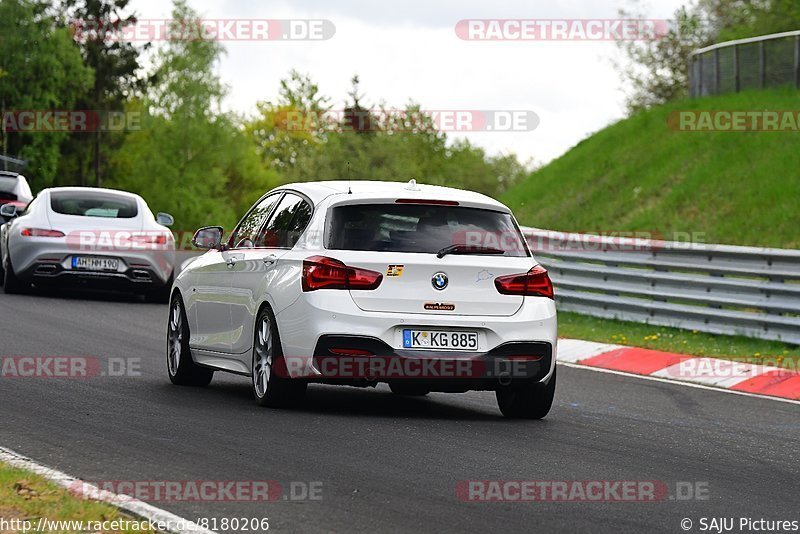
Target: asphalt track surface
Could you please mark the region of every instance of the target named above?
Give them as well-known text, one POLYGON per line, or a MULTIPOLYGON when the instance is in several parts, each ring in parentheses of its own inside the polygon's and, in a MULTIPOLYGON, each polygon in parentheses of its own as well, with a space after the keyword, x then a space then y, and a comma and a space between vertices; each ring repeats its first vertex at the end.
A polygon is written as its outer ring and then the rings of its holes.
POLYGON ((396 397, 384 387, 371 389, 311 385, 304 406, 293 411, 256 408, 246 378, 217 373, 209 388, 200 389, 171 386, 166 375, 164 349, 167 306, 146 304, 133 296, 68 293, 11 296, 0 293, 0 356, 92 356, 104 361, 111 358, 141 358, 141 376, 57 379, 35 378, 0 378, 0 444, 87 481, 277 480, 287 487, 291 481, 322 482, 322 500, 259 502, 156 502, 152 503, 189 519, 204 517, 270 518, 270 530, 293 532, 507 531, 512 532, 682 532, 681 519, 691 519, 697 532, 701 517, 800 520, 800 406, 796 405, 562 366, 553 410, 544 421, 517 421, 501 418, 492 393, 432 394, 424 398, 396 397), (708 490, 708 500, 665 499, 658 502, 467 503, 455 496, 458 481, 476 480, 603 481, 662 481, 675 498, 679 482, 699 483, 708 490))

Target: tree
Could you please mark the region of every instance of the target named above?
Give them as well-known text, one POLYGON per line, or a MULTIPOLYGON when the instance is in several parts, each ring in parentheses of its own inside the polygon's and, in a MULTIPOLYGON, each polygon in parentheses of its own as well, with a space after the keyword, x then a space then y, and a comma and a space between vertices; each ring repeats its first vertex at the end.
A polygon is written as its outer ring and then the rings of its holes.
POLYGON ((423 183, 462 187, 496 195, 523 177, 527 172, 513 154, 491 158, 480 149, 463 140, 449 142, 446 133, 438 130, 432 116, 424 111, 419 104, 411 102, 401 110, 388 109, 384 104, 375 109, 366 107, 357 76, 352 79, 352 86, 342 115, 333 114, 316 122, 310 121, 298 130, 287 128, 282 120, 287 113, 298 112, 303 118, 327 111, 327 98, 319 96, 318 87, 307 77, 293 72, 282 84, 281 96, 276 104, 260 104, 261 115, 247 123, 246 130, 262 155, 264 164, 276 170, 285 182, 346 178, 397 181, 407 181, 413 178, 423 183))
MULTIPOLYGON (((710 43, 714 34, 708 25, 701 8, 681 6, 674 14, 673 23, 666 34, 653 40, 627 41, 619 41, 618 45, 624 53, 627 61, 615 65, 622 78, 629 84, 626 96, 626 104, 630 112, 678 99, 687 96, 689 77, 689 58, 692 51, 710 43)), ((620 18, 630 19, 647 17, 641 12, 621 10, 620 18)))
POLYGON ((722 41, 752 37, 795 30, 800 27, 800 3, 796 0, 699 0, 701 8, 709 14, 710 19, 714 21, 718 31, 717 40, 722 41))
MULTIPOLYGON (((665 36, 651 41, 620 41, 618 44, 626 57, 626 62, 617 63, 616 67, 624 81, 629 84, 625 102, 630 112, 682 98, 687 95, 689 76, 690 55, 695 50, 713 43, 798 29, 800 25, 800 3, 796 0, 698 0, 681 7, 675 13, 671 28, 665 36)), ((638 0, 634 0, 629 9, 620 11, 620 18, 646 18, 638 0)))
POLYGON ((308 76, 292 70, 287 79, 282 80, 277 102, 263 101, 257 103, 258 114, 246 123, 245 130, 254 143, 264 165, 277 171, 291 173, 291 168, 319 144, 325 142, 330 125, 326 114, 330 111, 329 99, 320 94, 318 86, 308 76))
POLYGON ((1 152, 28 160, 27 174, 37 188, 49 186, 55 181, 61 145, 67 135, 64 131, 36 131, 28 132, 8 131, 5 120, 13 115, 13 111, 60 111, 73 110, 77 99, 92 84, 93 71, 83 65, 80 54, 67 28, 57 23, 46 2, 31 0, 3 0, 0 4, 0 110, 4 123, 1 152))
MULTIPOLYGON (((137 23, 136 15, 125 14, 130 0, 62 0, 63 9, 74 25, 85 64, 95 71, 94 83, 78 102, 82 109, 95 111, 102 115, 123 110, 125 101, 143 89, 143 81, 139 77, 139 49, 132 44, 119 38, 115 31, 137 23), (87 31, 91 28, 100 28, 97 32, 87 31)), ((102 127, 90 133, 74 133, 67 148, 67 156, 64 165, 77 173, 77 181, 83 186, 87 181, 86 176, 91 174, 96 187, 101 185, 105 166, 105 153, 121 144, 121 136, 104 132, 102 127)), ((142 49, 150 47, 148 42, 142 49)))
POLYGON ((351 78, 351 90, 347 93, 351 100, 344 109, 341 126, 345 131, 369 135, 374 133, 377 126, 371 110, 362 105, 363 96, 360 92, 360 80, 357 74, 351 78))
MULTIPOLYGON (((149 90, 144 98, 132 101, 127 108, 131 111, 141 111, 144 117, 141 130, 130 133, 114 157, 112 183, 143 195, 155 209, 174 213, 182 228, 192 228, 211 223, 219 223, 229 227, 251 202, 277 183, 277 177, 261 166, 255 149, 238 125, 239 120, 223 113, 220 108, 226 89, 214 71, 215 65, 224 49, 217 41, 197 39, 187 40, 177 39, 169 42, 157 56, 149 90)), ((175 3, 173 18, 190 24, 199 18, 182 0, 175 3)))

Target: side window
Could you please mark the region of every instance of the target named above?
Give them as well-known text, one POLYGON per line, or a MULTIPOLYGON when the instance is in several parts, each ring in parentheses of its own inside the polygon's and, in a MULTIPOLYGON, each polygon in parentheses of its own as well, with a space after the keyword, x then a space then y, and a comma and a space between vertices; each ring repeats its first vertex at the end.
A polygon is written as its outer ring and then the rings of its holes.
POLYGON ((287 194, 280 203, 260 235, 258 240, 259 246, 269 248, 290 248, 294 246, 310 221, 312 210, 311 206, 302 198, 293 194, 287 194))
POLYGON ((307 201, 302 201, 296 208, 294 217, 287 231, 285 247, 291 248, 295 245, 305 230, 311 218, 312 212, 312 208, 307 201))
POLYGON ((229 245, 234 248, 253 248, 257 244, 259 230, 266 221, 273 208, 281 197, 283 193, 277 193, 268 196, 261 200, 242 220, 230 238, 229 245))

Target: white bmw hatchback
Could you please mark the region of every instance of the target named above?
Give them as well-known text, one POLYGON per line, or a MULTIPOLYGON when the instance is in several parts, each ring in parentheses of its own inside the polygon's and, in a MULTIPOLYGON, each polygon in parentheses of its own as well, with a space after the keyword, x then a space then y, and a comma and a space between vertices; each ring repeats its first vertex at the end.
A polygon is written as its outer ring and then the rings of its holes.
POLYGON ((167 331, 167 368, 173 384, 208 385, 216 369, 249 376, 258 405, 289 406, 300 402, 309 382, 369 387, 386 382, 396 394, 423 395, 432 392, 495 391, 501 412, 509 417, 542 418, 550 411, 555 388, 557 324, 552 284, 546 271, 534 261, 510 209, 485 195, 448 188, 410 184, 379 182, 320 182, 285 185, 262 196, 224 241, 222 227, 205 227, 195 234, 194 245, 209 251, 192 261, 174 281, 167 331))

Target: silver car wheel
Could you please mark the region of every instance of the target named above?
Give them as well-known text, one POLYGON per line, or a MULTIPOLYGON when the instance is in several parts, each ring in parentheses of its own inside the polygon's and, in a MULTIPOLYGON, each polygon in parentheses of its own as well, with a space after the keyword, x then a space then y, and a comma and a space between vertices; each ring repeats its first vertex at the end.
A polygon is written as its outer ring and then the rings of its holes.
POLYGON ((265 314, 261 319, 258 329, 254 349, 253 383, 256 395, 261 398, 265 396, 268 390, 271 373, 271 368, 273 361, 273 338, 270 318, 265 314))
POLYGON ((181 359, 183 335, 183 318, 180 300, 176 299, 171 312, 169 324, 169 340, 168 367, 169 373, 174 376, 177 374, 181 359))

